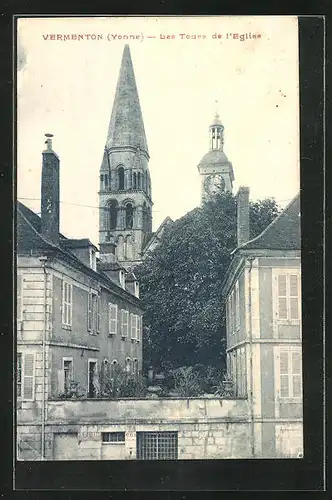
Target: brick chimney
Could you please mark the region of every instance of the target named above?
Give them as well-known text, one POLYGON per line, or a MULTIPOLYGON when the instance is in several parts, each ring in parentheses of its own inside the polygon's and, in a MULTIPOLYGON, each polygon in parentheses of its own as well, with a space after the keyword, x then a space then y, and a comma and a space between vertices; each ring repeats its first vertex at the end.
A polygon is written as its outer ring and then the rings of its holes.
POLYGON ((50 241, 56 245, 59 241, 59 206, 60 198, 59 158, 52 148, 52 134, 44 134, 47 138, 46 143, 45 141, 46 147, 42 154, 42 169, 41 192, 41 234, 50 241))
POLYGON ((238 247, 249 241, 249 188, 245 186, 240 186, 237 195, 237 245, 238 247))

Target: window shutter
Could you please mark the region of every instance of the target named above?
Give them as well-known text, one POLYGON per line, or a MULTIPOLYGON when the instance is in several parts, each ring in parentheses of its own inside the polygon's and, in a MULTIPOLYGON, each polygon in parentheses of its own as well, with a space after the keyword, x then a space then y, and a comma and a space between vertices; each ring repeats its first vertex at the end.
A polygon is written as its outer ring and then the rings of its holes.
POLYGON ((17 320, 21 321, 23 318, 23 277, 19 275, 17 277, 17 320))
POLYGON ((292 355, 292 396, 295 397, 301 397, 302 393, 301 360, 301 353, 293 350, 292 355))
POLYGON ((116 304, 109 303, 109 334, 115 335, 117 333, 118 313, 118 309, 116 304))
POLYGON ((283 397, 289 397, 290 393, 289 380, 289 373, 290 369, 289 362, 289 353, 286 351, 281 351, 280 354, 280 362, 279 360, 280 366, 280 396, 283 397))
POLYGON ((287 311, 287 277, 285 274, 281 274, 277 276, 277 284, 278 306, 278 318, 281 319, 286 319, 288 318, 287 311))
POLYGON ((24 353, 23 376, 23 399, 29 400, 33 400, 34 396, 34 353, 24 353))
POLYGON ((97 307, 96 316, 96 330, 98 334, 100 331, 100 299, 101 301, 99 294, 96 299, 96 309, 97 307))
POLYGON ((68 285, 69 291, 69 298, 68 303, 69 301, 68 308, 68 322, 71 326, 72 324, 72 312, 73 294, 73 285, 71 284, 68 285))
POLYGON ((240 328, 239 327, 240 318, 239 311, 239 284, 237 280, 235 287, 235 319, 236 329, 240 328))
POLYGON ((299 319, 299 296, 298 289, 299 285, 298 281, 298 275, 291 275, 289 276, 290 284, 290 319, 299 319))
POLYGON ((18 398, 22 397, 22 355, 21 353, 17 353, 17 396, 18 398))
POLYGON ((93 316, 92 305, 92 296, 91 292, 89 292, 88 297, 88 330, 91 331, 92 329, 92 320, 93 316))

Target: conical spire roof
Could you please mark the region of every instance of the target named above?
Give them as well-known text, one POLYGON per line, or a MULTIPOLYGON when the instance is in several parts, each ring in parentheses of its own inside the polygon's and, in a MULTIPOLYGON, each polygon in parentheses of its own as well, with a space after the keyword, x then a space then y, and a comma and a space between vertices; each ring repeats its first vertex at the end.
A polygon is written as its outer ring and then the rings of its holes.
POLYGON ((136 83, 130 52, 129 45, 125 45, 117 85, 109 127, 106 147, 109 148, 121 146, 128 146, 139 147, 148 154, 148 149, 139 99, 136 83))

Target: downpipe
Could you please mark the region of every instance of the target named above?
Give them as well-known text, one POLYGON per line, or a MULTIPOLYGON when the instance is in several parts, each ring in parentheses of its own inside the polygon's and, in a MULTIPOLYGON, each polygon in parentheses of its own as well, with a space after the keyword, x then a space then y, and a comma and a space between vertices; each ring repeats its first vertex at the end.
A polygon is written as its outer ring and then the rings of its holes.
POLYGON ((252 276, 251 274, 254 257, 250 257, 248 260, 250 265, 248 273, 248 284, 249 288, 248 301, 249 323, 249 330, 248 334, 249 338, 250 358, 250 394, 251 398, 250 405, 251 427, 251 452, 253 458, 255 455, 255 446, 254 439, 255 441, 254 430, 254 418, 253 395, 253 354, 252 331, 252 288, 251 290, 252 284, 252 276))
POLYGON ((42 460, 45 460, 45 421, 46 407, 45 396, 46 390, 45 386, 46 370, 46 340, 47 318, 47 274, 46 267, 47 257, 42 256, 44 257, 40 257, 40 262, 41 262, 44 274, 44 320, 42 340, 42 368, 43 372, 42 383, 42 408, 41 431, 41 450, 42 460))

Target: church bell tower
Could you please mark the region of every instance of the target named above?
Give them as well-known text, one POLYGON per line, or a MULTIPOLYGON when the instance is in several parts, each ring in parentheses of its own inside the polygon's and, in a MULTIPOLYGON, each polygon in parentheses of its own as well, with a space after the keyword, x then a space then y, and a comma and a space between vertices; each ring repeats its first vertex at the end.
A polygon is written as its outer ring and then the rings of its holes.
POLYGON ((123 52, 121 64, 104 153, 100 171, 100 181, 99 202, 100 210, 99 233, 100 261, 106 260, 110 254, 115 254, 119 262, 128 269, 132 268, 141 262, 143 248, 152 231, 152 213, 151 180, 148 166, 149 154, 139 99, 129 46, 125 45, 123 52))
POLYGON ((234 180, 234 176, 232 164, 229 161, 223 149, 224 145, 224 128, 217 112, 210 126, 209 131, 210 149, 208 153, 204 155, 198 166, 201 179, 201 202, 207 201, 213 198, 218 192, 227 191, 232 192, 232 184, 234 180))

